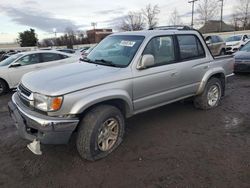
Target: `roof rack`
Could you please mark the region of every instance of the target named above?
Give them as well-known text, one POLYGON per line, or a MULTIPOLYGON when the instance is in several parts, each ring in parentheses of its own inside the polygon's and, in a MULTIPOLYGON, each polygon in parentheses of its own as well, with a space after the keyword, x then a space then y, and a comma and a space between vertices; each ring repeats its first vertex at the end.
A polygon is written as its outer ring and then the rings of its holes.
POLYGON ((185 25, 172 25, 168 26, 162 26, 150 28, 149 30, 192 30, 194 29, 190 27, 185 25))

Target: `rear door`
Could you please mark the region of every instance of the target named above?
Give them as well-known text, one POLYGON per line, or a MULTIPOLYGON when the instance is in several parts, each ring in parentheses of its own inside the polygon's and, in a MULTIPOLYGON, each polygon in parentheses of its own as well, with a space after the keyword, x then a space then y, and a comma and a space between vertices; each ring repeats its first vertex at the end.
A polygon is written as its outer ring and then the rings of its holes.
POLYGON ((206 57, 205 49, 204 49, 202 44, 199 38, 194 34, 180 34, 182 35, 177 35, 177 39, 179 48, 179 56, 178 62, 176 65, 179 74, 178 79, 175 83, 178 88, 176 90, 176 98, 192 95, 194 95, 197 91, 201 81, 205 73, 209 67, 211 59, 208 57, 206 57))
POLYGON ((43 63, 39 64, 40 68, 44 68, 60 65, 64 64, 68 62, 67 60, 69 57, 70 56, 59 54, 59 53, 43 52, 45 53, 41 53, 42 62, 43 63))

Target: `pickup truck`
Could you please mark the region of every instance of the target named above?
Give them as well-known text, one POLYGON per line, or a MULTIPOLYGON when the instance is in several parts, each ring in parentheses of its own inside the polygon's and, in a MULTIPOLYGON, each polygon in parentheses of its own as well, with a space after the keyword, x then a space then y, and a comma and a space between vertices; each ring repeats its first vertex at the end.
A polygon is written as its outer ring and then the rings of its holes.
POLYGON ((76 135, 76 146, 81 158, 94 161, 105 157, 117 148, 123 140, 125 128, 125 119, 142 112, 146 111, 187 98, 193 98, 195 107, 199 109, 208 110, 216 107, 225 93, 225 86, 229 77, 233 75, 234 58, 230 56, 225 56, 215 59, 211 54, 203 38, 198 31, 192 29, 162 28, 144 31, 117 33, 110 35, 97 45, 89 55, 78 64, 69 64, 45 70, 28 73, 22 79, 18 87, 17 92, 13 94, 12 99, 8 104, 10 113, 21 137, 28 140, 33 141, 29 146, 32 152, 41 155, 40 144, 67 144, 74 131, 76 135))

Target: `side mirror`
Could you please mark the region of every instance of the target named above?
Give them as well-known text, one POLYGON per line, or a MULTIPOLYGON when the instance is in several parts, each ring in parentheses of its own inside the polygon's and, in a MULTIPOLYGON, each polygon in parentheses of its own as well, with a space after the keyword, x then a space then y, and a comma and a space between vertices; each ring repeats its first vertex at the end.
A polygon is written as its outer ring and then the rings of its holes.
POLYGON ((206 44, 209 45, 211 44, 211 41, 210 40, 206 40, 206 44))
POLYGON ((154 65, 155 65, 155 60, 153 55, 147 54, 145 55, 143 55, 140 62, 137 67, 138 71, 139 70, 145 69, 154 65))
POLYGON ((16 63, 10 64, 9 68, 14 67, 18 67, 22 65, 18 62, 14 62, 16 63))

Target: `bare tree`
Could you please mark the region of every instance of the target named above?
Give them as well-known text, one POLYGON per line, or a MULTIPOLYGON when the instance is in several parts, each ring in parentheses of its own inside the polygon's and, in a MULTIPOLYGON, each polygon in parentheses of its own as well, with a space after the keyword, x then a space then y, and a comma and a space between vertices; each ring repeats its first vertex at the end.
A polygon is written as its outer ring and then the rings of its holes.
POLYGON ((219 8, 218 4, 218 0, 200 0, 200 2, 199 2, 197 10, 196 10, 199 16, 200 21, 203 23, 207 22, 207 21, 215 18, 218 13, 219 8))
POLYGON ((243 29, 245 30, 249 23, 250 9, 250 0, 239 0, 238 3, 239 3, 237 7, 236 8, 236 12, 237 16, 242 24, 243 29))
POLYGON ((150 4, 149 4, 144 8, 146 9, 142 9, 142 13, 147 23, 148 28, 152 28, 156 26, 157 26, 158 22, 158 18, 157 17, 160 12, 160 9, 158 5, 154 5, 154 6, 150 4))
POLYGON ((120 30, 125 31, 132 31, 143 30, 145 27, 145 21, 141 12, 129 12, 127 16, 125 16, 119 28, 120 30))
POLYGON ((169 20, 169 24, 172 25, 180 25, 182 22, 179 14, 177 10, 178 9, 174 9, 174 10, 171 14, 169 20))

